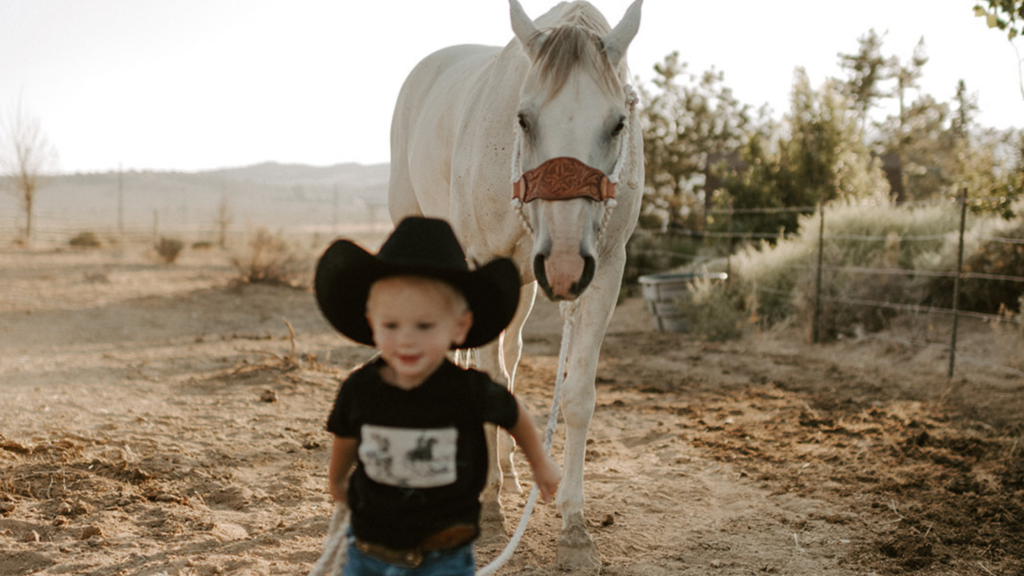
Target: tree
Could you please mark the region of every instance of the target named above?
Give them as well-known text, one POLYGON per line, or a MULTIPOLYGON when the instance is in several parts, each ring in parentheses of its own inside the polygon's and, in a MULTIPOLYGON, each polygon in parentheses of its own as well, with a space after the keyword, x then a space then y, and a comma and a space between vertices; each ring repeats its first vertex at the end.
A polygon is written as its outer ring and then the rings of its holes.
MULTIPOLYGON (((715 191, 714 202, 720 207, 730 206, 735 209, 814 207, 820 200, 872 198, 887 201, 889 192, 877 159, 873 158, 863 141, 859 115, 850 111, 850 98, 843 95, 841 82, 829 79, 818 89, 812 88, 804 68, 796 68, 790 110, 785 117, 782 129, 763 119, 751 123, 744 143, 739 149, 739 163, 733 167, 721 166, 722 187, 715 191)), ((797 232, 799 216, 794 211, 780 210, 734 218, 728 227, 735 233, 772 234, 780 231, 797 232)), ((720 231, 724 223, 715 223, 720 231)))
POLYGON ((57 163, 57 154, 42 131, 40 121, 26 112, 20 102, 7 118, 0 117, 0 173, 5 177, 10 191, 18 200, 25 214, 24 242, 30 242, 32 237, 33 212, 35 197, 45 173, 55 170, 57 163))
POLYGON ((687 72, 687 63, 679 61, 679 54, 675 52, 666 57, 663 63, 655 65, 657 76, 652 82, 657 90, 650 92, 642 87, 644 142, 647 190, 645 201, 666 215, 671 226, 692 227, 699 225, 699 217, 714 191, 706 188, 713 163, 734 157, 746 137, 745 131, 750 120, 749 105, 741 104, 724 84, 724 74, 711 69, 698 77, 687 72))
POLYGON ((889 76, 897 81, 893 94, 899 101, 901 118, 906 110, 905 100, 906 90, 918 88, 918 80, 923 76, 923 67, 928 61, 923 36, 916 46, 909 62, 903 65, 895 56, 889 60, 889 76))
POLYGON ((793 197, 786 205, 806 206, 815 204, 821 199, 850 198, 877 195, 879 191, 877 166, 872 160, 857 119, 848 113, 849 101, 841 92, 840 82, 832 79, 826 81, 819 90, 813 90, 804 68, 796 68, 790 112, 786 119, 791 139, 783 145, 781 165, 791 182, 787 186, 793 188, 793 197))
POLYGON ((907 90, 918 88, 918 80, 923 76, 923 68, 928 60, 925 50, 925 46, 923 36, 916 46, 909 62, 902 64, 898 57, 894 56, 887 60, 888 70, 888 77, 895 80, 896 84, 891 95, 897 99, 899 104, 899 112, 898 121, 891 145, 899 160, 901 182, 899 188, 912 196, 912 184, 906 174, 908 160, 905 149, 908 139, 907 130, 911 112, 921 113, 919 106, 909 110, 906 103, 907 90))
POLYGON ((979 17, 985 17, 990 28, 997 28, 1007 32, 1008 37, 1011 41, 1019 35, 1024 35, 1024 2, 1020 0, 987 0, 988 9, 978 3, 974 7, 974 14, 979 17))
POLYGON ((977 102, 977 94, 968 93, 965 81, 962 78, 958 83, 954 99, 956 106, 953 119, 952 129, 958 140, 962 141, 968 136, 970 128, 979 110, 977 102))
POLYGON ((882 38, 871 28, 868 33, 858 39, 859 46, 857 54, 838 54, 840 66, 848 72, 849 79, 842 85, 842 93, 850 99, 860 118, 862 131, 866 131, 868 114, 877 101, 891 95, 881 88, 881 83, 887 80, 890 61, 881 55, 882 38))
POLYGON ((1024 62, 1019 51, 1014 43, 1016 37, 1024 34, 1024 0, 987 0, 988 9, 980 4, 974 4, 974 14, 979 17, 985 17, 989 28, 997 28, 1006 32, 1011 45, 1017 53, 1020 87, 1022 98, 1024 98, 1024 62))

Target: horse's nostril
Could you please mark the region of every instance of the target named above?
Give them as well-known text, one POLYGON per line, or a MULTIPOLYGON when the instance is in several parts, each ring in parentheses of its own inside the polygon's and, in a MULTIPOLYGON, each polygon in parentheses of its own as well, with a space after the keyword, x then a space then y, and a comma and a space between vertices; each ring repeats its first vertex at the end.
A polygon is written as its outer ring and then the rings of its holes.
POLYGON ((542 289, 549 299, 555 300, 553 292, 548 279, 545 265, 546 263, 546 258, 544 254, 538 254, 534 257, 533 264, 534 275, 539 285, 542 289))
POLYGON ((579 280, 572 285, 571 292, 575 295, 580 295, 589 285, 593 279, 596 268, 596 261, 594 257, 590 256, 584 256, 584 265, 583 272, 579 280))

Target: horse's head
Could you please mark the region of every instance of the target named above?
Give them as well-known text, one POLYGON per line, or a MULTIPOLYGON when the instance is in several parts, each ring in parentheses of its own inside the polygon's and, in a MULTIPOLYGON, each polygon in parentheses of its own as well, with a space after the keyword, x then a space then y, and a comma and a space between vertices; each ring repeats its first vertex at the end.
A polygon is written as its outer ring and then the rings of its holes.
POLYGON ((598 11, 585 2, 561 5, 548 14, 557 21, 533 23, 516 0, 510 0, 513 30, 532 64, 522 88, 517 116, 517 137, 513 160, 514 201, 533 236, 532 268, 545 294, 552 300, 576 299, 592 280, 598 264, 598 239, 613 206, 618 173, 628 154, 629 124, 635 99, 629 86, 624 54, 639 28, 641 0, 635 1, 619 24, 612 30, 598 11))

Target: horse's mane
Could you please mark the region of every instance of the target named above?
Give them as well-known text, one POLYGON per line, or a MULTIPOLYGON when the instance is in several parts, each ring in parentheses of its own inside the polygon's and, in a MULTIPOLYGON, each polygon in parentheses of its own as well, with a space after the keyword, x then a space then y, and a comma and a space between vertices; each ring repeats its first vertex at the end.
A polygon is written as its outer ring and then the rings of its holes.
MULTIPOLYGON (((616 94, 624 81, 610 63, 605 53, 602 37, 611 31, 611 27, 597 9, 587 2, 561 3, 537 22, 543 26, 550 17, 556 16, 556 21, 540 32, 547 36, 539 50, 533 74, 528 82, 538 83, 547 90, 550 97, 557 95, 567 82, 572 72, 579 66, 585 66, 594 72, 595 76, 609 93, 616 94)), ((627 77, 628 72, 622 71, 627 77)))

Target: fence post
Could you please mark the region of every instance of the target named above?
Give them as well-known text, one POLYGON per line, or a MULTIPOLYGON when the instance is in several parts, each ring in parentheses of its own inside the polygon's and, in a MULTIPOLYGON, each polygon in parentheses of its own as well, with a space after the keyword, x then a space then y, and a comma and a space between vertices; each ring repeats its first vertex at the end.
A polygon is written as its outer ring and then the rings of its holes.
POLYGON ((815 297, 812 330, 812 343, 815 344, 819 343, 820 334, 819 327, 821 312, 822 270, 823 264, 824 210, 824 194, 822 194, 819 200, 819 227, 818 250, 815 297))
POLYGON ((123 199, 123 170, 121 165, 119 163, 118 178, 118 234, 120 242, 124 242, 124 222, 123 199))
POLYGON ((336 237, 339 233, 338 224, 338 202, 339 198, 338 187, 336 183, 333 187, 332 200, 332 226, 331 231, 332 237, 336 237))
POLYGON ((727 268, 726 273, 727 275, 726 282, 730 282, 732 277, 731 264, 731 257, 733 249, 734 229, 733 213, 734 211, 734 204, 731 198, 728 205, 728 224, 727 229, 728 233, 727 246, 727 268))
POLYGON ((954 278, 953 299, 952 307, 953 309, 953 320, 950 350, 950 359, 947 377, 952 378, 954 372, 957 340, 958 324, 958 317, 960 285, 962 270, 964 246, 964 238, 965 226, 967 189, 963 188, 957 199, 960 209, 960 223, 959 232, 958 255, 956 274, 954 278))

